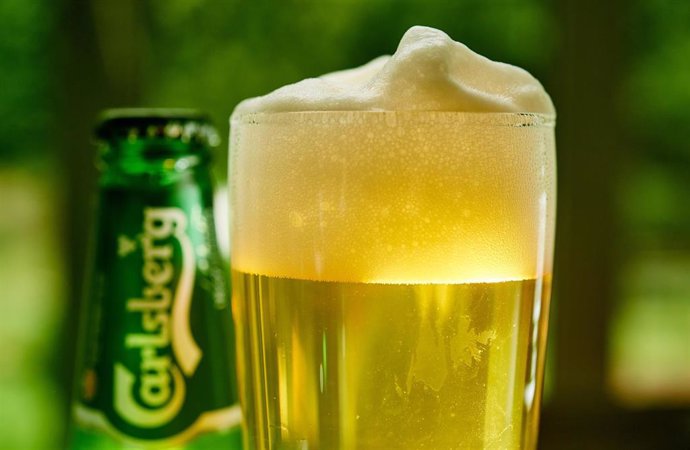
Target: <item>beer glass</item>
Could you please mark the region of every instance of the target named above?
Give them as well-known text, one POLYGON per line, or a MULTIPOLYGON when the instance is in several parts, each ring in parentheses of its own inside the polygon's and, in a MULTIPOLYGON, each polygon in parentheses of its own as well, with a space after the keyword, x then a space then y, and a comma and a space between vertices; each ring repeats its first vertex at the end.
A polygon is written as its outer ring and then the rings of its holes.
POLYGON ((535 448, 551 280, 555 214, 555 146, 553 117, 528 113, 480 113, 407 111, 389 112, 335 111, 254 113, 232 118, 230 151, 233 312, 237 329, 238 370, 247 449, 478 449, 535 448))

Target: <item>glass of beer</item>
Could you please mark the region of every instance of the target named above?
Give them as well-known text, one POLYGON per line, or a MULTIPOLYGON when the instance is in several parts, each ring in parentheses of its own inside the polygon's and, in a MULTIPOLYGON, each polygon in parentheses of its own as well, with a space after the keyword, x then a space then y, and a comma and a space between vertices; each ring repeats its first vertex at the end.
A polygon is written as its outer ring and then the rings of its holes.
POLYGON ((508 449, 535 447, 542 379, 551 277, 555 214, 555 149, 553 116, 531 113, 413 111, 316 111, 308 112, 259 112, 233 117, 230 155, 233 313, 236 322, 240 395, 244 413, 246 449, 508 449))

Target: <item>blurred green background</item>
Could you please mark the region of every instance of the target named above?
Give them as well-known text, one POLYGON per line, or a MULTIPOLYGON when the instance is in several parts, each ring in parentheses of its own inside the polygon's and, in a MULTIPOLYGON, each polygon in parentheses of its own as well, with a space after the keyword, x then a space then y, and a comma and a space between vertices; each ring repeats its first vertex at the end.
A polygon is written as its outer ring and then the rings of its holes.
MULTIPOLYGON (((690 2, 669 0, 525 0, 519 1, 269 0, 2 0, 0 7, 0 212, 0 448, 24 450, 62 448, 67 420, 75 342, 75 320, 81 299, 96 172, 90 132, 99 109, 121 106, 195 106, 211 113, 223 135, 227 135, 227 119, 237 101, 310 76, 361 64, 381 54, 393 52, 405 29, 416 24, 435 26, 489 58, 522 66, 537 76, 551 93, 559 113, 557 130, 559 188, 555 287, 540 449, 690 449, 690 113, 690 2)), ((216 152, 216 176, 225 181, 226 141, 216 152)))

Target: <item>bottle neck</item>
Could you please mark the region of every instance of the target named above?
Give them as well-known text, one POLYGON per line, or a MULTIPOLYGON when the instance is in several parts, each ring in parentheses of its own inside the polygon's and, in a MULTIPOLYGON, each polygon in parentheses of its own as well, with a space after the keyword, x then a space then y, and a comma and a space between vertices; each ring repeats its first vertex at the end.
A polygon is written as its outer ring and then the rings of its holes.
POLYGON ((197 172, 199 168, 206 168, 210 159, 210 153, 208 148, 202 145, 167 139, 139 139, 131 140, 124 139, 105 142, 101 144, 98 164, 103 182, 114 182, 118 180, 126 180, 130 182, 135 179, 145 180, 154 179, 160 182, 173 181, 186 174, 197 172))

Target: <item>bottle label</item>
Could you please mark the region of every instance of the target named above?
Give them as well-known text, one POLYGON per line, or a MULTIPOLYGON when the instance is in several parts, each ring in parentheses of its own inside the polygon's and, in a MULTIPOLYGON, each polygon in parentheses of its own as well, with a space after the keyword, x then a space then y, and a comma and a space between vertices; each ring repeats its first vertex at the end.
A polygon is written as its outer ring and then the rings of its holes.
POLYGON ((86 354, 82 357, 80 400, 75 407, 75 418, 79 424, 104 431, 120 441, 136 444, 165 447, 180 444, 205 431, 229 429, 240 424, 240 412, 234 391, 234 345, 227 281, 216 245, 210 208, 204 212, 194 192, 181 192, 177 206, 163 205, 153 206, 147 196, 129 195, 124 190, 103 192, 96 263, 96 285, 87 306, 85 342, 86 354))

